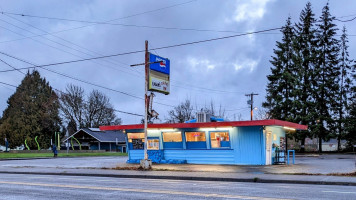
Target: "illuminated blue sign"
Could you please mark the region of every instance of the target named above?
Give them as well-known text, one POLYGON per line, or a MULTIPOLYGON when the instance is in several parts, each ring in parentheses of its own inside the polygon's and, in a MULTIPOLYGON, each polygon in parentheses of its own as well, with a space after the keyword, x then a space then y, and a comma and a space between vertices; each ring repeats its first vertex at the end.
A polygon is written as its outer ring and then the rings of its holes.
POLYGON ((150 53, 149 56, 149 62, 151 63, 150 65, 150 69, 156 71, 166 74, 170 75, 170 60, 166 58, 161 57, 150 53))

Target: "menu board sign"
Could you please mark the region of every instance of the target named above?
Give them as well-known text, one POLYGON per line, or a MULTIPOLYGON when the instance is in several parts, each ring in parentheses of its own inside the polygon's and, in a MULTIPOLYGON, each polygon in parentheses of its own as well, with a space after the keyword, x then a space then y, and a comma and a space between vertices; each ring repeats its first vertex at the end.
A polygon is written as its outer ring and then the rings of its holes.
POLYGON ((143 144, 142 139, 132 139, 133 150, 134 149, 143 149, 144 147, 144 142, 143 144))

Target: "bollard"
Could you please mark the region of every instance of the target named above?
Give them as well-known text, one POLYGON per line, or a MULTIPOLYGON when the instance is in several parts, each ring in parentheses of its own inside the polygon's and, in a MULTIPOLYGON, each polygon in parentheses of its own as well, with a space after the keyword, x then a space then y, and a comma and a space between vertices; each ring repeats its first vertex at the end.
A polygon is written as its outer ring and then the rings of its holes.
POLYGON ((290 152, 294 153, 293 154, 293 164, 295 164, 295 150, 288 150, 287 153, 287 164, 289 165, 290 156, 290 152))

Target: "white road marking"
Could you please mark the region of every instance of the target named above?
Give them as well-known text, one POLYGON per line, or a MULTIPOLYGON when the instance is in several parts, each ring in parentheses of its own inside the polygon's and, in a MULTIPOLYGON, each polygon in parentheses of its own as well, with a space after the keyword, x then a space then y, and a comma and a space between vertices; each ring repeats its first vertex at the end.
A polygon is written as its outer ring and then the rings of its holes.
POLYGON ((323 191, 321 192, 331 193, 335 193, 348 194, 356 194, 356 192, 352 192, 342 191, 323 191))

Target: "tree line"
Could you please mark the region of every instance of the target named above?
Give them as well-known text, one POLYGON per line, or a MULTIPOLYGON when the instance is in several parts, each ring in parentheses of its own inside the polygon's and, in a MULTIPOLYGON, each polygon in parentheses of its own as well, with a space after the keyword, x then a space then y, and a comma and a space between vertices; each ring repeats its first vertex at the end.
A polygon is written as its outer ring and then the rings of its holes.
POLYGON ((311 3, 309 1, 299 15, 299 21, 293 24, 290 16, 286 21, 286 23, 281 30, 283 36, 281 41, 277 41, 273 56, 270 61, 271 65, 271 74, 267 76, 268 80, 266 99, 263 105, 268 111, 268 115, 272 118, 284 120, 306 125, 308 125, 308 131, 299 132, 294 136, 301 140, 302 146, 302 151, 304 151, 304 142, 306 137, 315 137, 319 139, 319 151, 322 151, 322 140, 328 141, 331 138, 338 138, 338 148, 341 149, 340 140, 344 139, 348 140, 349 144, 356 144, 356 131, 355 127, 356 123, 355 96, 356 92, 355 83, 356 79, 355 70, 355 62, 350 57, 348 50, 348 39, 347 30, 344 25, 340 31, 335 23, 335 17, 331 15, 328 3, 324 6, 320 17, 316 18, 313 12, 311 3))
POLYGON ((41 77, 39 72, 35 70, 27 73, 13 95, 11 95, 7 101, 8 105, 0 119, 0 144, 4 144, 4 139, 7 138, 11 148, 23 145, 25 140, 30 149, 34 149, 37 145, 34 138, 38 136, 37 140, 41 148, 49 148, 51 139, 54 139, 54 133, 59 131, 63 137, 67 131, 72 134, 81 128, 88 127, 96 127, 113 123, 117 124, 121 124, 121 119, 117 117, 109 98, 98 90, 94 90, 86 97, 83 88, 71 84, 67 86, 65 92, 56 91, 51 87, 46 79, 41 77))

